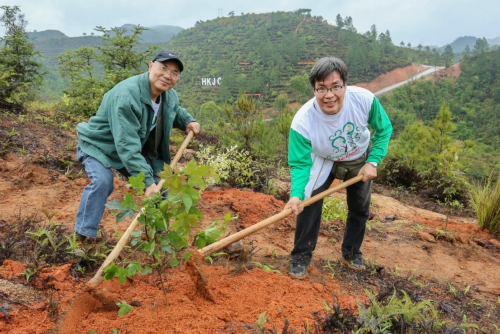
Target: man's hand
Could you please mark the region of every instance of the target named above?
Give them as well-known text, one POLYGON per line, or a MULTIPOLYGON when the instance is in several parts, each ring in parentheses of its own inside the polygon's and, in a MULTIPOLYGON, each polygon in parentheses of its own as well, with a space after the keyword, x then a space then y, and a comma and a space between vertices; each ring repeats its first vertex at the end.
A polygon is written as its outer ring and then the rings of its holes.
POLYGON ((199 134, 200 130, 200 124, 196 122, 191 122, 187 125, 186 130, 186 132, 189 133, 189 131, 193 131, 194 136, 197 136, 199 134))
POLYGON ((158 187, 155 183, 152 183, 145 191, 145 195, 146 197, 150 197, 154 194, 159 192, 160 189, 158 187))
POLYGON ((292 196, 284 208, 284 210, 291 208, 292 210, 292 214, 296 216, 302 212, 304 208, 303 207, 301 204, 302 202, 298 197, 294 196, 293 198, 292 196))
POLYGON ((361 169, 358 174, 358 175, 363 174, 363 182, 366 182, 373 179, 377 177, 377 168, 372 165, 368 163, 366 163, 361 169))

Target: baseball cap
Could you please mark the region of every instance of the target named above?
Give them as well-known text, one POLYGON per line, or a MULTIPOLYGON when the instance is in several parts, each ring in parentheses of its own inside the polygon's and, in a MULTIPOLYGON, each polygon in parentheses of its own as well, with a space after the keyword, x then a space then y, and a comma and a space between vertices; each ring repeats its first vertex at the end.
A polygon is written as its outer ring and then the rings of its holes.
POLYGON ((178 56, 176 53, 169 51, 161 51, 159 54, 154 57, 152 61, 154 62, 157 61, 162 62, 168 60, 174 60, 178 62, 179 68, 182 73, 183 69, 183 65, 178 56))

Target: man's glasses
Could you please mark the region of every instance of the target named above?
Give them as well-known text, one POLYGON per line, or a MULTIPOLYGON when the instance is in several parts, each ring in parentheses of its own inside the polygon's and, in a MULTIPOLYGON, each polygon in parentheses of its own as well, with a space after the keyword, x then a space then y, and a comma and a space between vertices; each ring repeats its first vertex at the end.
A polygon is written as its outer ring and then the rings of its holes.
POLYGON ((335 93, 339 93, 343 88, 345 86, 338 85, 336 85, 331 88, 322 87, 316 88, 315 89, 318 95, 326 95, 328 91, 330 91, 335 94, 335 93))
POLYGON ((180 76, 180 72, 175 70, 169 70, 171 69, 167 66, 159 62, 157 62, 159 70, 162 74, 169 74, 172 79, 177 80, 178 80, 180 76))

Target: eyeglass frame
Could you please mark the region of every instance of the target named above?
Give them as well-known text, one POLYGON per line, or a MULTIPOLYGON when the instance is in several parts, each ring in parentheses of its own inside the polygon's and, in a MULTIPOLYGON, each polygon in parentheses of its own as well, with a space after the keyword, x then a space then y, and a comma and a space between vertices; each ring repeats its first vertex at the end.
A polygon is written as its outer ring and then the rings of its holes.
POLYGON ((330 91, 334 94, 338 93, 347 85, 343 84, 345 85, 335 85, 334 87, 328 88, 324 87, 314 88, 314 91, 319 95, 326 95, 330 91), (326 90, 326 91, 322 93, 319 90, 321 89, 326 90))
POLYGON ((161 66, 159 70, 163 73, 168 73, 172 79, 177 80, 180 78, 181 74, 181 73, 175 70, 174 71, 170 70, 168 65, 166 65, 159 61, 155 61, 154 63, 157 63, 161 66))

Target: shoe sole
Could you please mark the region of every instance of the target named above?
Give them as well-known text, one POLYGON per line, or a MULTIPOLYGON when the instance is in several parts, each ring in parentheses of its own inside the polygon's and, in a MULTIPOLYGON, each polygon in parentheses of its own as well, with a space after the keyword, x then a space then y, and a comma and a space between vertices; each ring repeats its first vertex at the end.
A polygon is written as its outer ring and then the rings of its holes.
POLYGON ((289 275, 292 279, 296 279, 301 280, 305 279, 307 276, 307 271, 306 274, 305 274, 302 276, 297 276, 289 273, 289 275))
POLYGON ((304 275, 302 276, 298 276, 294 275, 289 272, 288 273, 289 276, 294 279, 298 279, 301 280, 307 277, 309 269, 311 265, 311 263, 306 267, 306 271, 304 275))
POLYGON ((351 262, 346 260, 342 258, 340 262, 345 264, 351 268, 357 270, 365 270, 366 268, 366 266, 360 267, 353 265, 351 262))

